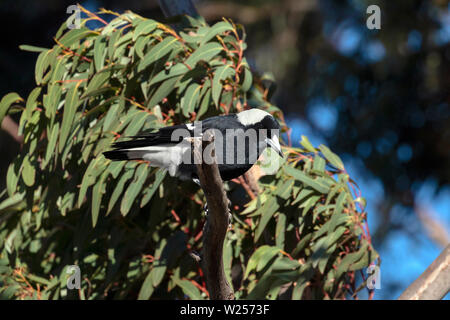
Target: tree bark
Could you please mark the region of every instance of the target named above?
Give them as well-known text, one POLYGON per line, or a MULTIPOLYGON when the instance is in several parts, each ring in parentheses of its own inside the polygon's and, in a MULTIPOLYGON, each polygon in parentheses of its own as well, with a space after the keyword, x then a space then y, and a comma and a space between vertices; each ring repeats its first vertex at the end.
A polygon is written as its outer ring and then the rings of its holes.
POLYGON ((206 197, 208 209, 208 213, 203 232, 203 245, 202 268, 205 275, 207 288, 211 299, 218 300, 230 300, 234 299, 234 294, 225 276, 223 261, 223 247, 229 222, 228 220, 229 212, 228 206, 229 201, 225 192, 215 156, 214 146, 209 144, 214 144, 214 137, 213 133, 208 131, 203 135, 203 139, 199 138, 194 138, 194 157, 201 186, 206 197), (204 152, 207 150, 211 152, 204 152))
POLYGON ((410 285, 402 294, 398 299, 401 300, 441 300, 450 290, 450 244, 445 248, 442 252, 427 269, 423 272, 421 276, 410 285))

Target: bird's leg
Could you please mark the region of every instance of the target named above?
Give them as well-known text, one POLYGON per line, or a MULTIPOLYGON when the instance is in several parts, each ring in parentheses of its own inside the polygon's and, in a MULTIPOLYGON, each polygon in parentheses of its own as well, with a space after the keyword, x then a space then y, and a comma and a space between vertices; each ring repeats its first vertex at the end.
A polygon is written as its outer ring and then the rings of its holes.
POLYGON ((202 259, 202 255, 197 252, 194 250, 192 250, 189 254, 197 263, 201 263, 202 259))
POLYGON ((232 221, 231 206, 231 202, 232 201, 228 200, 228 206, 227 210, 228 214, 228 228, 231 228, 232 226, 232 221))
MULTIPOLYGON (((227 209, 228 215, 228 227, 231 228, 232 224, 231 204, 231 201, 229 201, 228 204, 228 211, 227 209)), ((208 216, 208 207, 206 202, 203 208, 205 217, 206 219, 208 216)))

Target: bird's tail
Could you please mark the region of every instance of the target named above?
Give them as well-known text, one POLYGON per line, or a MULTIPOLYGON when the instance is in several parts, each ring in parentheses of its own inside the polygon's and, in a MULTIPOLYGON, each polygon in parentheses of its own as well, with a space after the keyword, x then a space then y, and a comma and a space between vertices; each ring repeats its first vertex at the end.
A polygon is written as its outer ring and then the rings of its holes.
POLYGON ((136 139, 132 140, 119 142, 115 142, 112 146, 115 150, 105 152, 103 153, 106 158, 114 161, 133 160, 142 160, 145 153, 146 152, 142 152, 142 148, 148 148, 149 142, 143 139, 136 139))
POLYGON ((123 149, 118 149, 120 150, 115 150, 104 152, 103 154, 106 158, 114 161, 133 160, 138 160, 130 158, 130 154, 129 150, 123 149))

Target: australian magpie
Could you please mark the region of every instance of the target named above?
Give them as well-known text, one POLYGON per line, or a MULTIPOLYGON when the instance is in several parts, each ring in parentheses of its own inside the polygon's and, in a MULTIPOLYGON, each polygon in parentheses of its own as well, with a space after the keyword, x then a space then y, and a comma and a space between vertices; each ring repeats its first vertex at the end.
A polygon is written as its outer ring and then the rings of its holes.
POLYGON ((254 108, 238 113, 212 117, 192 123, 171 126, 161 128, 157 131, 134 137, 132 140, 117 142, 112 145, 115 150, 104 152, 105 157, 112 160, 147 160, 151 166, 158 167, 168 170, 169 174, 184 180, 191 180, 198 181, 195 165, 192 154, 193 148, 192 137, 200 137, 208 130, 214 130, 216 157, 221 176, 224 181, 236 178, 248 171, 258 159, 266 147, 270 147, 282 157, 283 156, 279 142, 280 126, 273 116, 265 111, 254 108))

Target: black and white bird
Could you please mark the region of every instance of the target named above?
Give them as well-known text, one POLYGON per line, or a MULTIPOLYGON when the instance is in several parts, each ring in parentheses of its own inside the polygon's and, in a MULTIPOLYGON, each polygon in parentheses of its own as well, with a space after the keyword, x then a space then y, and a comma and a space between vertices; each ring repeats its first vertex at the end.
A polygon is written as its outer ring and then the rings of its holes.
POLYGON ((171 176, 177 177, 183 180, 193 180, 198 183, 198 177, 196 171, 196 166, 192 160, 192 153, 193 149, 192 138, 201 136, 208 130, 214 130, 215 140, 216 156, 221 177, 225 181, 236 178, 248 171, 256 162, 266 147, 271 148, 283 157, 279 142, 280 126, 273 116, 265 111, 254 108, 238 113, 211 117, 197 122, 160 128, 159 130, 140 136, 135 136, 132 140, 117 142, 112 145, 115 150, 104 152, 105 157, 112 160, 145 160, 149 161, 150 166, 159 167, 167 170, 171 176))

